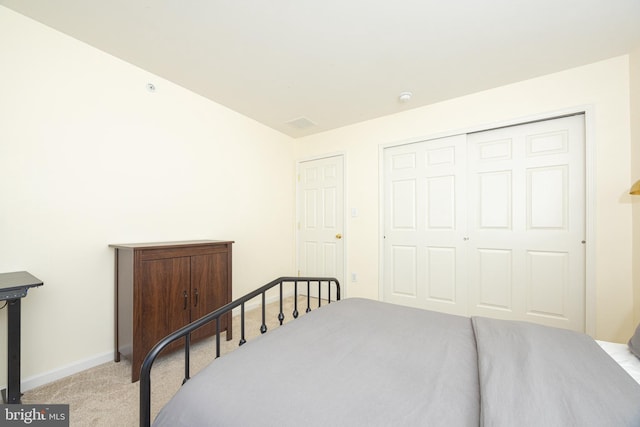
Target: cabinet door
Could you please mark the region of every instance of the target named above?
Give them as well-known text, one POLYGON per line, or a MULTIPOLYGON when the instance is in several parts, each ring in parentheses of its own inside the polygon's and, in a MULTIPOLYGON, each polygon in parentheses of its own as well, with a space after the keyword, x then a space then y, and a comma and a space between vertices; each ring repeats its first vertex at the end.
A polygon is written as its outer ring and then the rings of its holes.
MULTIPOLYGON (((190 257, 179 257, 177 258, 156 259, 142 261, 140 270, 142 287, 141 292, 141 323, 142 331, 141 335, 142 341, 142 358, 161 339, 172 332, 189 323, 190 315, 189 299, 190 283, 190 257)), ((180 339, 179 343, 169 348, 175 348, 183 343, 180 339)))
MULTIPOLYGON (((191 290, 192 294, 191 305, 191 321, 194 321, 227 303, 228 265, 228 251, 192 256, 191 259, 191 290)), ((215 322, 211 322, 199 329, 192 334, 192 338, 196 339, 215 334, 216 328, 215 322)), ((226 329, 227 316, 223 316, 221 319, 220 331, 226 329)))

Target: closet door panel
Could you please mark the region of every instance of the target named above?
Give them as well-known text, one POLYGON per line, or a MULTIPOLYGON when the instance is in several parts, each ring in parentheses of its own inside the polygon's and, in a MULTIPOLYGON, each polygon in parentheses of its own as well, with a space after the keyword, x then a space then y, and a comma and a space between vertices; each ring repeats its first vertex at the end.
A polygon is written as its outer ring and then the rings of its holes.
POLYGON ((585 251, 583 243, 585 234, 584 131, 584 117, 580 115, 479 132, 468 136, 468 177, 470 187, 479 190, 469 194, 469 266, 470 314, 533 322, 580 331, 585 329, 585 251), (510 253, 501 263, 491 261, 491 266, 487 267, 487 254, 510 253))
POLYGON ((385 300, 407 305, 458 314, 465 314, 467 310, 467 294, 464 269, 466 220, 464 207, 466 188, 464 169, 466 151, 465 136, 455 136, 394 147, 385 150, 384 166, 385 170, 384 275, 383 291, 385 300))

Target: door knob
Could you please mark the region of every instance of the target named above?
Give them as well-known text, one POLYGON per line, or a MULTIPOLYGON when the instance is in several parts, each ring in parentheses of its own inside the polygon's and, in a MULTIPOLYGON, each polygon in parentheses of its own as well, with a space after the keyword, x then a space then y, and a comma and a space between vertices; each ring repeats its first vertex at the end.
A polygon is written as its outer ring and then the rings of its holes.
POLYGON ((340 239, 342 238, 342 234, 339 233, 335 235, 336 239, 340 239))

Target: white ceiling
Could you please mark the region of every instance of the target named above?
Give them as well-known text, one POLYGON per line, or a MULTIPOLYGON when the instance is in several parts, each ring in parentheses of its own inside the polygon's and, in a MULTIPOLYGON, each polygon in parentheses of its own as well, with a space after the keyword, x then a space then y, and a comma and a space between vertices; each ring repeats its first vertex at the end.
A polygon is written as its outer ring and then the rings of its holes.
POLYGON ((0 0, 0 4, 151 72, 291 136, 300 137, 416 107, 628 53, 640 46, 640 0, 291 0, 0 0), (413 97, 407 104, 398 101, 401 91, 412 91, 413 97), (308 124, 300 128, 287 123, 299 119, 296 123, 308 124))

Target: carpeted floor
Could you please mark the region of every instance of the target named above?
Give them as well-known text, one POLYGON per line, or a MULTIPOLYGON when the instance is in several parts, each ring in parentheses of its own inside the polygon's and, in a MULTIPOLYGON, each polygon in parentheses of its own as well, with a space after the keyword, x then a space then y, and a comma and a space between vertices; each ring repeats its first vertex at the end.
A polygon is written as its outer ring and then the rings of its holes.
MULTIPOLYGON (((70 425, 74 427, 114 427, 139 426, 139 382, 131 383, 131 365, 125 358, 118 363, 110 362, 25 392, 21 400, 26 404, 70 404, 70 425)), ((160 409, 181 386, 184 369, 184 352, 180 350, 156 360, 152 373, 152 421, 160 409)), ((192 345, 191 362, 191 372, 192 376, 215 358, 215 341, 212 337, 192 345)), ((248 342, 260 334, 261 316, 260 309, 246 312, 245 329, 248 342)), ((230 342, 221 337, 221 352, 223 356, 237 347, 240 336, 240 321, 237 315, 233 322, 233 338, 230 342)), ((277 316, 279 311, 277 302, 267 307, 267 325, 270 330, 278 326, 277 316)), ((292 319, 293 297, 286 300, 284 306, 285 322, 292 319)), ((306 306, 306 297, 300 297, 298 309, 303 316, 306 306)), ((317 307, 317 300, 312 302, 312 308, 317 307)))

